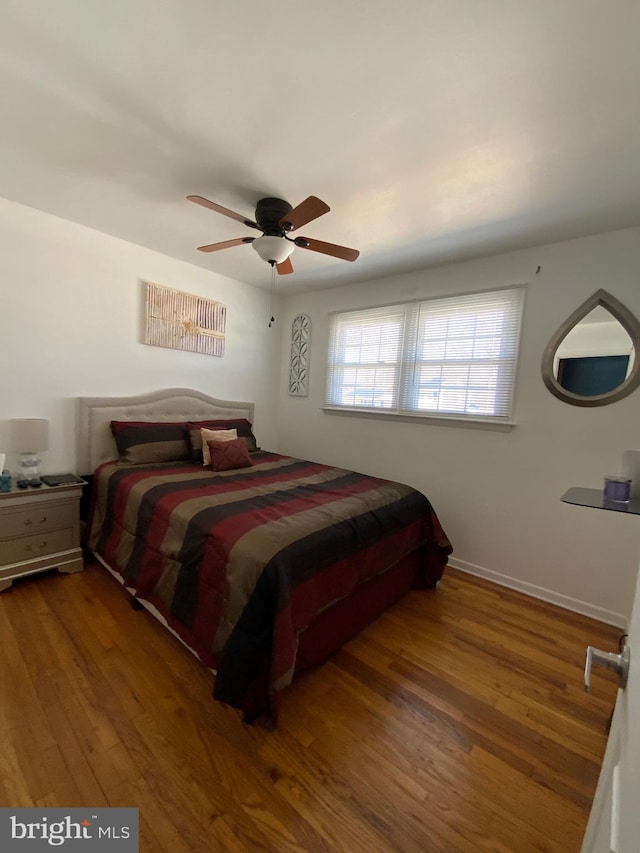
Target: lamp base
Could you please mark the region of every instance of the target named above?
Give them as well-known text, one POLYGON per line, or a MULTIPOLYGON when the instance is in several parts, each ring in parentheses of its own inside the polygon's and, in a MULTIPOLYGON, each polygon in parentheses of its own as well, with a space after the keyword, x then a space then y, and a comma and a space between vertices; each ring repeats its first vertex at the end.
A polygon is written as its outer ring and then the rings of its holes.
POLYGON ((39 473, 40 458, 37 452, 24 452, 19 454, 20 475, 18 479, 22 480, 31 481, 39 480, 40 471, 39 473))

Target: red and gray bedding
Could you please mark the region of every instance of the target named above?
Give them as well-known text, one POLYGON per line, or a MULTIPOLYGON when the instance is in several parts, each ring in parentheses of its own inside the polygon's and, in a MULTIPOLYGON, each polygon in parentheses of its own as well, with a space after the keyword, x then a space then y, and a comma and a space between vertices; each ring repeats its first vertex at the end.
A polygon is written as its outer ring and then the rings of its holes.
POLYGON ((206 665, 217 669, 214 697, 244 711, 247 720, 267 709, 271 695, 290 683, 295 668, 298 637, 319 613, 350 594, 369 579, 384 573, 408 553, 421 549, 423 583, 432 587, 440 577, 451 547, 427 498, 408 486, 324 465, 260 451, 251 454, 252 467, 217 472, 186 462, 139 465, 104 464, 94 478, 88 544, 140 599, 149 600, 206 665))

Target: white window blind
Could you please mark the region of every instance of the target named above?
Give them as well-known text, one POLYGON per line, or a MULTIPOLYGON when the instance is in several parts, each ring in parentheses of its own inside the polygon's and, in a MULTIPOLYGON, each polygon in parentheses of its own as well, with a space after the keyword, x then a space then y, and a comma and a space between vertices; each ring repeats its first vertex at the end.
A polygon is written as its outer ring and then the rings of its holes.
POLYGON ((507 421, 511 419, 524 288, 514 288, 341 313, 332 315, 329 347, 326 404, 331 407, 365 409, 382 409, 400 414, 417 414, 507 421))

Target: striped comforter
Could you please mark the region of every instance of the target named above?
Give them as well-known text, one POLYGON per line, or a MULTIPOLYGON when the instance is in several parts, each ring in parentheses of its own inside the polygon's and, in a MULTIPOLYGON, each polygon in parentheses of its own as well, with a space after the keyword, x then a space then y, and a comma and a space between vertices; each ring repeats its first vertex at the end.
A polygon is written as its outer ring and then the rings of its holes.
POLYGON ((252 453, 253 467, 216 473, 188 462, 139 465, 106 464, 95 473, 87 543, 139 596, 153 604, 206 665, 217 669, 214 697, 243 710, 248 719, 266 710, 271 694, 290 683, 294 671, 298 635, 329 605, 351 594, 362 582, 386 570, 407 554, 421 547, 438 558, 427 583, 432 586, 439 579, 451 547, 428 500, 411 487, 340 469, 267 452, 252 453))

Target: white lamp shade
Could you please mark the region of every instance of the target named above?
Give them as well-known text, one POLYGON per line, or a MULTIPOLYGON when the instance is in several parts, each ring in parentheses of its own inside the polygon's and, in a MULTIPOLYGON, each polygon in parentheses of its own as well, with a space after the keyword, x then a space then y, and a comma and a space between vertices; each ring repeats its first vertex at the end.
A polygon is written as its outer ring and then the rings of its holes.
POLYGON ((265 261, 279 264, 286 260, 294 250, 295 244, 282 237, 274 236, 263 236, 254 240, 251 244, 261 258, 265 261))
POLYGON ((12 430, 13 434, 12 443, 12 449, 17 452, 23 453, 44 451, 48 449, 48 432, 49 422, 45 419, 40 419, 31 418, 27 419, 12 419, 12 430))

